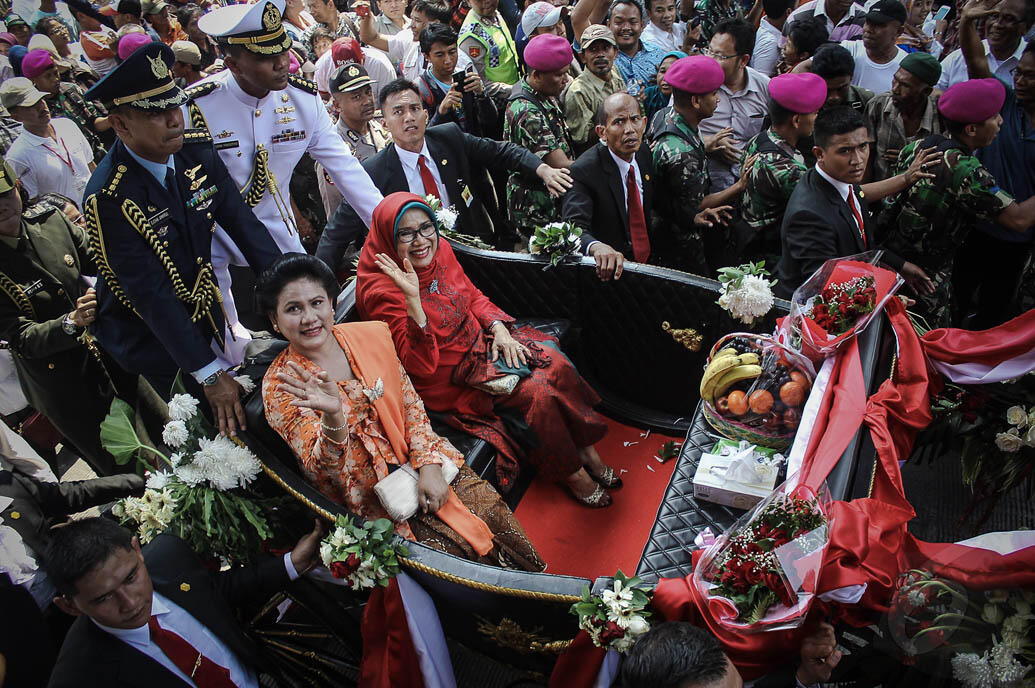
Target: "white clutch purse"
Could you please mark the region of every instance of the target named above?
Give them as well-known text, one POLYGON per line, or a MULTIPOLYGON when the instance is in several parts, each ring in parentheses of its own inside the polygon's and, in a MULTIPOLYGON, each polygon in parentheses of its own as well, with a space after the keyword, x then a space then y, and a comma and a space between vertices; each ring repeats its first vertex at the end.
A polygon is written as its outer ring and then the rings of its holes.
MULTIPOLYGON (((397 523, 404 522, 416 514, 419 507, 418 500, 418 473, 410 466, 406 464, 379 481, 374 485, 374 491, 391 520, 397 523)), ((455 463, 447 458, 443 457, 442 469, 443 477, 447 485, 452 483, 458 474, 459 470, 455 463)))

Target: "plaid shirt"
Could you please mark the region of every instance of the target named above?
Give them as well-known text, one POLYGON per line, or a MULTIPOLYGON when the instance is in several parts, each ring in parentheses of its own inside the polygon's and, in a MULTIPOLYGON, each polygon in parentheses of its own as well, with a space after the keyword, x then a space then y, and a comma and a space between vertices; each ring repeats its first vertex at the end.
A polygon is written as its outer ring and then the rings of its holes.
POLYGON ((917 131, 911 136, 906 135, 900 110, 893 100, 890 91, 876 96, 867 103, 865 114, 874 133, 876 146, 873 160, 874 166, 874 182, 891 177, 895 163, 884 160, 884 154, 889 150, 900 150, 908 143, 924 139, 933 134, 942 134, 942 129, 940 119, 937 112, 937 97, 933 93, 926 101, 917 131))

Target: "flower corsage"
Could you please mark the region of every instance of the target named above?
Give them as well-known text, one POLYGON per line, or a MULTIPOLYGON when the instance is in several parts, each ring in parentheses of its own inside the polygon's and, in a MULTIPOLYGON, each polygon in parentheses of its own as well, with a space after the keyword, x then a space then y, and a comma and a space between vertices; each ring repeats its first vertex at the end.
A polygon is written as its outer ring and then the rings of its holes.
POLYGON ((604 590, 599 596, 591 594, 589 586, 584 587, 581 601, 572 605, 571 612, 579 617, 579 626, 588 633, 595 646, 605 649, 613 649, 621 654, 631 648, 638 638, 651 628, 647 619, 651 613, 645 609, 649 603, 649 590, 638 577, 628 577, 619 570, 615 575, 612 587, 604 590))
POLYGON ((320 553, 321 560, 335 578, 342 579, 347 587, 353 590, 362 590, 378 586, 385 587, 400 571, 399 556, 408 556, 408 550, 401 544, 396 543, 393 523, 387 519, 368 520, 359 525, 353 518, 339 515, 333 528, 321 542, 320 553))

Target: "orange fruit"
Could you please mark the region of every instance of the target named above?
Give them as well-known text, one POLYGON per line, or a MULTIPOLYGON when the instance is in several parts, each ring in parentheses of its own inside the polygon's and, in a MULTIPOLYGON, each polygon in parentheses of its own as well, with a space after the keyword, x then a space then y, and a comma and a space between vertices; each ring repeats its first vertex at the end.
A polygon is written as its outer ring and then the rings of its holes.
POLYGON ((727 396, 727 404, 730 412, 735 415, 740 416, 748 412, 749 406, 746 394, 740 390, 734 390, 727 396))
POLYGON ((768 390, 761 389, 752 392, 748 399, 748 403, 751 411, 760 415, 766 414, 772 409, 775 402, 773 396, 768 390))

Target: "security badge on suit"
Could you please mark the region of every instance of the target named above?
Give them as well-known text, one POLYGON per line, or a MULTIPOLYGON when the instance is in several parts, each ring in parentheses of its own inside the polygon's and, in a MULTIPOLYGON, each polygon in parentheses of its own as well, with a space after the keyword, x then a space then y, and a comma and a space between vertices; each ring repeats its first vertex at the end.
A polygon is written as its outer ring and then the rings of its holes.
MULTIPOLYGON (((295 166, 306 151, 323 166, 327 174, 368 226, 374 208, 383 199, 334 127, 312 81, 289 74, 287 87, 258 98, 245 92, 229 69, 196 83, 186 91, 191 100, 185 107, 185 118, 193 129, 209 131, 219 155, 256 216, 267 228, 282 252, 304 252, 291 207, 288 186, 295 166)), ((232 5, 214 9, 199 19, 199 28, 225 46, 241 46, 261 57, 279 56, 290 48, 291 40, 281 24, 285 0, 268 0, 250 5, 232 5)), ((217 279, 225 297, 224 307, 240 343, 249 337, 238 321, 230 290, 229 265, 246 265, 242 255, 220 227, 213 242, 212 257, 217 279)), ((244 357, 242 342, 237 362, 244 357)))

